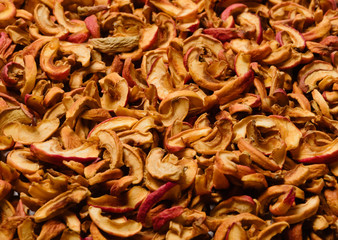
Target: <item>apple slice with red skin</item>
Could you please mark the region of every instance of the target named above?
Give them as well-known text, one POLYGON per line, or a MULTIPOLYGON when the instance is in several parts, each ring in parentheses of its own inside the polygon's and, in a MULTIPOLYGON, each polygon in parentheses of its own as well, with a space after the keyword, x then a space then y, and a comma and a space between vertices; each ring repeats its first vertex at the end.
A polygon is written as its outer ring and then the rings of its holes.
POLYGON ((88 141, 83 144, 79 147, 71 149, 65 150, 61 148, 60 143, 57 139, 53 138, 45 142, 39 143, 35 143, 31 144, 30 149, 31 151, 39 160, 57 165, 62 165, 62 161, 71 161, 71 160, 79 162, 91 162, 97 160, 99 155, 101 151, 98 147, 97 143, 95 142, 88 141))
POLYGON ((302 163, 309 164, 323 163, 327 164, 335 162, 338 160, 338 138, 337 138, 332 141, 332 142, 325 145, 318 146, 314 145, 310 145, 310 144, 306 142, 306 138, 298 148, 291 151, 291 152, 293 159, 297 161, 302 163))
POLYGON ((67 78, 70 73, 70 68, 72 67, 68 64, 60 65, 55 65, 54 63, 54 59, 57 55, 57 52, 60 46, 60 41, 56 38, 54 38, 51 40, 42 48, 40 56, 40 66, 42 70, 46 72, 49 77, 54 80, 57 81, 61 82, 67 78))
POLYGON ((161 200, 162 197, 171 189, 177 185, 177 183, 169 182, 167 182, 156 190, 148 195, 139 208, 139 210, 137 216, 137 221, 143 223, 141 224, 145 223, 146 216, 148 212, 152 207, 154 205, 161 200))
POLYGON ((167 223, 175 218, 179 216, 184 212, 184 208, 181 206, 174 206, 159 213, 159 214, 152 218, 153 229, 156 231, 158 231, 167 223))
POLYGON ((244 12, 240 14, 239 14, 237 18, 237 19, 241 25, 249 25, 254 26, 255 30, 256 41, 258 45, 259 44, 262 42, 263 38, 263 29, 261 25, 261 21, 259 16, 249 12, 244 12))
POLYGON ((203 30, 203 33, 210 35, 215 38, 221 41, 222 42, 226 42, 232 39, 237 38, 244 38, 244 32, 235 28, 208 28, 203 30))
POLYGON ((254 213, 257 207, 255 202, 250 196, 246 195, 241 195, 243 196, 234 196, 228 199, 221 202, 211 210, 210 215, 211 217, 215 217, 224 216, 234 212, 241 213, 247 212, 252 213, 254 213))
POLYGON ((240 223, 238 223, 234 222, 228 229, 227 234, 226 232, 225 240, 230 240, 234 239, 239 240, 248 240, 248 237, 245 230, 243 228, 240 223))
POLYGON ((247 10, 248 8, 245 4, 239 3, 234 3, 227 7, 221 14, 221 16, 220 16, 223 21, 225 21, 229 18, 227 17, 233 16, 237 14, 241 13, 247 10))
POLYGON ((100 38, 100 27, 98 23, 96 15, 91 15, 91 16, 86 17, 84 21, 88 30, 89 30, 90 34, 93 38, 100 38))
MULTIPOLYGON (((305 40, 301 33, 295 29, 291 27, 281 24, 274 24, 273 26, 276 30, 277 31, 282 31, 289 36, 292 41, 292 45, 293 47, 298 49, 302 52, 305 48, 306 47, 305 40)), ((280 39, 282 39, 280 35, 278 38, 278 32, 276 38, 276 39, 280 41, 283 41, 280 39)), ((284 43, 280 44, 283 45, 284 43)), ((282 35, 282 33, 279 34, 282 35)))
POLYGON ((24 68, 21 64, 14 62, 9 62, 2 68, 1 73, 1 79, 4 85, 11 87, 15 86, 18 83, 19 79, 16 73, 20 73, 19 72, 24 70, 24 68))
POLYGON ((324 78, 331 77, 334 79, 338 78, 338 71, 336 70, 325 70, 317 69, 308 72, 301 77, 299 81, 299 87, 306 93, 310 92, 311 91, 316 88, 317 88, 317 83, 323 80, 324 78))
POLYGON ((15 21, 15 17, 17 10, 16 12, 16 7, 12 1, 1 0, 0 2, 1 6, 0 19, 0 27, 3 28, 4 28, 11 24, 15 21))
POLYGON ((154 25, 150 25, 144 28, 143 29, 140 38, 139 43, 139 47, 142 48, 143 51, 147 50, 153 47, 155 44, 158 38, 159 33, 159 29, 157 25, 153 24, 154 25))

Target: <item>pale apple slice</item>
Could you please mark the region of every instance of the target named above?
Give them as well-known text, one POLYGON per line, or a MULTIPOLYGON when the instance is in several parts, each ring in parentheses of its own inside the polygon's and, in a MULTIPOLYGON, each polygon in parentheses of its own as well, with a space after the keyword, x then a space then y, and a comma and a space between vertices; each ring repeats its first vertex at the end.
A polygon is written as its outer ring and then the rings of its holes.
POLYGON ((8 136, 0 135, 0 151, 6 150, 12 148, 15 143, 15 142, 11 136, 8 136))
POLYGON ((103 91, 103 95, 101 98, 101 104, 104 109, 111 110, 115 111, 118 107, 123 107, 126 105, 129 93, 129 91, 128 82, 118 74, 119 73, 114 72, 99 80, 99 83, 103 91))
POLYGON ((290 226, 287 222, 283 221, 279 222, 277 222, 272 224, 268 226, 258 234, 257 239, 258 240, 271 239, 277 235, 282 233, 285 229, 290 227, 290 226))
POLYGON ((171 46, 168 46, 168 58, 170 73, 173 78, 173 83, 176 88, 181 87, 189 80, 190 76, 184 66, 183 55, 181 46, 175 46, 178 44, 171 44, 171 46))
POLYGON ((43 120, 35 126, 30 126, 23 124, 19 122, 13 122, 6 125, 3 129, 3 133, 7 136, 11 136, 14 140, 14 141, 19 142, 23 144, 30 144, 38 142, 41 142, 47 139, 54 134, 54 133, 58 128, 60 123, 59 119, 55 118, 57 119, 47 120, 49 119, 43 120))
POLYGON ((246 54, 242 52, 239 52, 236 57, 235 60, 235 69, 237 76, 241 76, 245 74, 250 71, 251 58, 250 54, 246 54))
POLYGON ((227 215, 230 213, 235 213, 233 212, 242 213, 246 212, 250 213, 254 213, 256 210, 256 202, 250 196, 246 195, 241 195, 243 196, 235 196, 221 202, 216 206, 212 210, 209 215, 213 217, 218 217, 227 215))
POLYGON ((141 157, 135 148, 132 147, 127 144, 123 144, 123 159, 125 164, 129 169, 129 176, 132 176, 136 178, 132 181, 133 184, 137 184, 141 182, 143 178, 143 168, 144 170, 143 162, 141 157))
POLYGON ((132 220, 128 220, 124 217, 117 218, 113 219, 111 219, 105 216, 102 216, 102 211, 100 208, 92 207, 94 206, 89 206, 88 211, 90 217, 95 224, 103 231, 111 235, 119 237, 124 237, 124 238, 133 236, 134 235, 141 231, 142 227, 142 224, 132 220))
POLYGON ((285 45, 275 50, 266 58, 262 60, 263 63, 273 65, 281 63, 285 61, 290 58, 291 54, 291 46, 289 45, 285 45))
POLYGON ((0 18, 0 27, 3 28, 4 28, 11 24, 15 21, 15 16, 17 11, 16 7, 13 2, 9 1, 1 1, 2 9, 1 7, 0 18))
POLYGON ((45 142, 39 143, 35 143, 31 144, 30 149, 35 156, 40 160, 46 162, 58 165, 62 165, 62 161, 72 161, 70 160, 81 162, 91 162, 97 160, 101 151, 98 147, 98 145, 96 142, 88 141, 83 144, 79 147, 71 149, 65 150, 60 146, 60 142, 57 139, 53 138, 45 142))
POLYGON ((117 132, 121 131, 130 130, 134 124, 139 120, 135 118, 127 116, 118 116, 106 120, 95 126, 89 133, 87 137, 88 139, 91 137, 95 137, 99 131, 104 130, 111 130, 117 132))

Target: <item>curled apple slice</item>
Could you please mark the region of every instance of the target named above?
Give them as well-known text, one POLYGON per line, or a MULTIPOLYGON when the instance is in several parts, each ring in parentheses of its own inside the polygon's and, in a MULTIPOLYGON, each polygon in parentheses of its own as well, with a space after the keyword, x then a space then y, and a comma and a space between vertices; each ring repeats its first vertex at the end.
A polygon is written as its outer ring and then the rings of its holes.
POLYGON ((133 184, 137 184, 141 182, 143 178, 143 163, 142 159, 138 153, 135 148, 132 147, 127 144, 123 144, 123 159, 125 164, 129 169, 129 176, 134 176, 135 178, 132 182, 133 184))
POLYGON ((244 12, 240 14, 239 14, 237 18, 240 24, 246 26, 244 25, 252 26, 255 30, 255 35, 256 41, 259 45, 262 42, 263 38, 263 30, 261 25, 261 21, 259 16, 249 12, 244 12))
POLYGON ((168 182, 164 184, 156 190, 148 195, 146 199, 144 200, 139 209, 137 216, 137 220, 142 223, 145 223, 147 213, 152 207, 154 205, 161 200, 161 199, 165 194, 167 192, 178 184, 172 182, 168 182))
POLYGON ((100 38, 100 27, 97 20, 97 18, 94 14, 92 15, 87 17, 84 21, 86 25, 86 26, 90 33, 93 38, 100 38))
POLYGON ((271 239, 275 236, 283 232, 286 228, 290 227, 288 223, 284 221, 282 221, 280 222, 274 223, 268 226, 258 234, 257 239, 260 240, 271 239))
POLYGON ((59 25, 53 22, 50 18, 50 12, 48 8, 48 7, 41 3, 38 3, 34 9, 34 18, 36 26, 37 26, 42 33, 47 35, 54 36, 58 36, 61 34, 63 35, 68 33, 68 31, 61 25, 59 25))
POLYGON ((175 206, 168 209, 166 209, 159 213, 159 214, 152 218, 152 222, 154 230, 157 231, 161 229, 164 225, 173 219, 179 216, 183 213, 184 209, 182 206, 175 206))
POLYGON ((91 218, 98 228, 111 235, 119 237, 124 237, 124 238, 133 236, 134 235, 141 231, 142 227, 142 224, 132 220, 128 220, 124 217, 113 219, 101 215, 102 211, 100 208, 92 207, 94 206, 89 206, 88 210, 90 218, 91 218))
POLYGON ((103 96, 101 98, 101 104, 104 109, 110 110, 114 110, 114 111, 119 107, 124 107, 127 102, 129 92, 128 83, 128 82, 117 73, 112 73, 99 80, 99 83, 101 87, 103 92, 103 96))
POLYGON ((311 133, 311 132, 304 136, 301 143, 299 147, 291 151, 293 159, 300 162, 312 164, 317 163, 331 163, 337 161, 338 151, 338 138, 325 143, 320 143, 320 141, 313 140, 316 136, 315 132, 311 133))
POLYGON ((67 161, 71 160, 81 162, 89 162, 97 160, 99 155, 101 151, 100 151, 96 142, 88 141, 76 148, 65 150, 60 146, 60 142, 54 138, 53 139, 40 143, 34 143, 30 146, 30 150, 33 152, 36 157, 42 161, 58 165, 61 165, 63 160, 67 161))
POLYGON ((135 186, 128 190, 129 191, 123 193, 118 196, 104 195, 100 197, 94 198, 89 198, 86 202, 90 205, 101 209, 105 212, 116 213, 123 213, 132 211, 136 209, 142 202, 147 196, 149 192, 143 188, 139 186, 135 186))
POLYGON ((301 51, 303 51, 306 46, 304 37, 302 35, 300 32, 293 28, 282 24, 274 24, 273 26, 276 30, 281 31, 282 31, 289 36, 292 41, 292 47, 299 49, 301 51))
POLYGON ((87 188, 80 186, 78 187, 77 187, 60 194, 46 203, 35 212, 34 216, 34 220, 37 222, 42 222, 52 218, 61 214, 74 204, 78 204, 87 197, 91 194, 87 188))
POLYGON ((1 73, 1 79, 4 85, 11 87, 15 86, 18 82, 22 76, 22 75, 24 68, 22 65, 15 62, 9 62, 2 68, 1 73))
POLYGON ((221 14, 221 16, 220 16, 223 21, 226 21, 228 17, 233 16, 235 16, 247 10, 248 9, 247 5, 240 3, 234 3, 227 7, 221 14))
POLYGON ((279 222, 281 221, 285 221, 290 224, 292 224, 300 222, 316 214, 320 204, 320 201, 319 196, 313 196, 308 199, 305 204, 299 204, 294 207, 291 208, 286 214, 286 215, 275 217, 273 217, 274 220, 279 222))
POLYGON ((16 9, 16 8, 13 2, 12 1, 2 0, 0 2, 1 6, 0 17, 0 27, 3 28, 4 28, 11 24, 15 21, 16 9))
POLYGON ((68 19, 67 18, 65 15, 64 9, 62 5, 61 6, 61 1, 55 1, 53 11, 55 17, 59 24, 61 25, 71 33, 76 33, 85 31, 88 32, 85 22, 84 22, 80 20, 72 21, 68 19))
POLYGON ((17 142, 19 142, 23 144, 31 144, 37 142, 41 142, 49 138, 58 128, 60 123, 59 119, 55 118, 57 119, 49 120, 43 120, 36 126, 30 126, 17 122, 13 122, 6 125, 3 129, 4 134, 7 136, 12 136, 13 139, 17 142))
POLYGON ((160 148, 153 148, 149 153, 146 159, 146 170, 155 178, 166 181, 178 181, 180 178, 183 172, 183 170, 182 166, 178 165, 178 160, 176 156, 168 154, 165 158, 164 156, 165 152, 166 151, 160 148))
POLYGON ((213 209, 210 214, 211 217, 218 217, 227 215, 230 213, 235 213, 233 212, 242 213, 246 212, 250 213, 254 213, 256 209, 256 204, 254 200, 249 196, 245 195, 241 196, 235 196, 221 202, 216 206, 213 209))
POLYGON ((59 64, 56 65, 54 62, 54 58, 57 56, 57 52, 60 46, 59 40, 56 38, 54 38, 48 42, 43 48, 40 55, 40 65, 42 69, 43 70, 47 73, 50 78, 56 81, 61 81, 65 80, 68 76, 69 75, 71 66, 67 63, 59 64))
POLYGON ((8 154, 7 159, 7 164, 13 167, 19 171, 26 174, 33 174, 39 170, 40 169, 40 165, 36 162, 32 161, 34 159, 34 155, 31 153, 29 149, 16 149, 18 150, 13 150, 8 154))

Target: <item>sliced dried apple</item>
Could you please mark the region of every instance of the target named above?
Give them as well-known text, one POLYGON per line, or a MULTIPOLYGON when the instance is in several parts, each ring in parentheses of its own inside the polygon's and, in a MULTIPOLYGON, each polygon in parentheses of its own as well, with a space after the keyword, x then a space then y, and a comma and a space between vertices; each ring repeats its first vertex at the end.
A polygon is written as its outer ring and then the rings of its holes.
POLYGON ((81 162, 89 162, 97 160, 101 151, 98 147, 98 143, 93 141, 87 141, 80 146, 76 148, 64 150, 61 146, 59 141, 53 137, 52 139, 45 142, 39 143, 35 143, 31 144, 30 149, 31 151, 39 160, 58 165, 61 165, 63 160, 69 161, 71 160, 81 162))
POLYGON ((102 230, 107 233, 114 236, 121 237, 130 237, 138 233, 142 228, 142 224, 132 220, 128 220, 124 217, 113 219, 101 215, 102 210, 99 208, 95 208, 97 207, 89 206, 88 210, 90 217, 95 224, 102 230))
POLYGON ((34 155, 31 153, 29 149, 22 149, 13 150, 8 154, 7 159, 7 164, 13 167, 23 173, 29 174, 33 174, 39 170, 40 169, 40 165, 36 162, 32 161, 34 159, 34 155))
POLYGON ((44 141, 54 134, 54 132, 58 129, 60 122, 58 118, 50 120, 47 119, 40 122, 35 126, 30 126, 17 122, 13 122, 6 125, 3 129, 3 133, 7 136, 11 136, 14 140, 14 141, 19 142, 23 144, 30 144, 44 141))

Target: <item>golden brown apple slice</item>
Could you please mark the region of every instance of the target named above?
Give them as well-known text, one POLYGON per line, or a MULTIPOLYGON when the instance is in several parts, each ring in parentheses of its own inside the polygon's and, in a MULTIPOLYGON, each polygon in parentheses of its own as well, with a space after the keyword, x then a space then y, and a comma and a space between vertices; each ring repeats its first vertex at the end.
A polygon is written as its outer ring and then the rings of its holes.
POLYGON ((137 184, 141 182, 143 178, 143 163, 142 159, 136 149, 132 147, 127 144, 123 144, 123 157, 125 165, 129 168, 129 176, 134 176, 135 178, 133 182, 131 183, 136 184, 137 184))
POLYGON ((139 120, 135 118, 127 116, 118 116, 104 121, 97 125, 89 132, 88 137, 88 138, 96 136, 97 133, 102 130, 111 130, 117 132, 128 130, 130 130, 134 124, 139 120))
POLYGON ((147 190, 139 186, 135 186, 123 193, 118 196, 104 195, 100 197, 94 198, 89 198, 87 202, 89 204, 88 205, 96 207, 101 209, 105 212, 116 213, 123 213, 132 211, 136 209, 142 202, 147 196, 149 193, 147 190))
POLYGON ((99 83, 101 87, 103 92, 103 96, 101 98, 101 104, 104 109, 111 110, 115 111, 118 107, 123 107, 126 105, 129 93, 129 89, 127 81, 123 78, 117 73, 112 73, 99 80, 99 83))
POLYGON ((0 2, 1 6, 0 19, 0 27, 3 28, 4 28, 11 24, 15 21, 16 9, 16 8, 13 2, 4 0, 1 0, 0 2))
POLYGON ((274 223, 268 226, 258 234, 257 239, 260 240, 271 239, 277 235, 283 232, 286 228, 290 227, 288 223, 284 221, 282 221, 280 222, 274 223))
POLYGON ((34 219, 37 223, 45 221, 61 214, 74 204, 78 204, 87 197, 91 195, 88 189, 84 187, 80 186, 73 189, 67 191, 50 200, 37 210, 34 215, 34 219))
POLYGON ((54 138, 53 139, 40 143, 35 143, 31 144, 30 149, 38 159, 52 164, 61 165, 63 160, 69 161, 71 160, 81 162, 89 162, 97 160, 99 155, 101 151, 98 147, 97 142, 89 141, 86 142, 79 147, 71 149, 65 150, 60 146, 60 142, 54 138))
POLYGON ((58 129, 60 122, 58 118, 51 120, 43 120, 40 122, 35 126, 30 126, 23 124, 19 122, 13 122, 6 125, 3 129, 3 133, 7 136, 11 136, 15 140, 13 141, 19 142, 23 144, 31 144, 36 142, 40 142, 44 141, 54 134, 54 132, 58 129))
POLYGON ((88 209, 89 215, 92 220, 100 229, 109 234, 114 236, 121 237, 130 237, 138 233, 142 228, 142 224, 132 220, 128 220, 124 217, 113 219, 101 215, 102 210, 99 208, 95 208, 97 207, 90 206, 88 209))
POLYGON ((221 202, 216 206, 213 209, 210 214, 211 217, 216 217, 229 215, 227 214, 237 212, 242 213, 246 212, 251 213, 255 213, 256 209, 256 204, 254 200, 249 196, 245 195, 241 196, 235 196, 221 202))
POLYGON ((59 40, 56 38, 54 38, 48 42, 43 48, 40 55, 40 65, 42 69, 46 72, 51 79, 61 82, 67 78, 70 72, 71 65, 67 64, 68 63, 60 64, 56 65, 54 62, 54 58, 57 56, 57 52, 60 46, 59 40))
POLYGON ((12 137, 11 136, 7 136, 1 135, 0 138, 0 151, 9 149, 10 148, 14 145, 15 142, 14 141, 12 137))
POLYGON ((13 167, 19 171, 23 173, 29 174, 33 174, 39 170, 40 169, 40 165, 36 162, 32 161, 34 159, 34 155, 31 153, 29 149, 19 149, 13 150, 8 154, 7 159, 7 164, 13 167))
POLYGON ((154 24, 143 28, 140 39, 139 46, 143 50, 148 50, 148 49, 153 47, 156 42, 158 37, 159 29, 157 25, 154 24))
POLYGON ((181 165, 178 165, 178 158, 173 155, 169 154, 164 157, 165 152, 166 151, 160 148, 153 148, 149 153, 146 159, 146 163, 145 165, 146 169, 152 177, 156 178, 160 180, 169 181, 178 181, 183 173, 183 169, 181 165))

